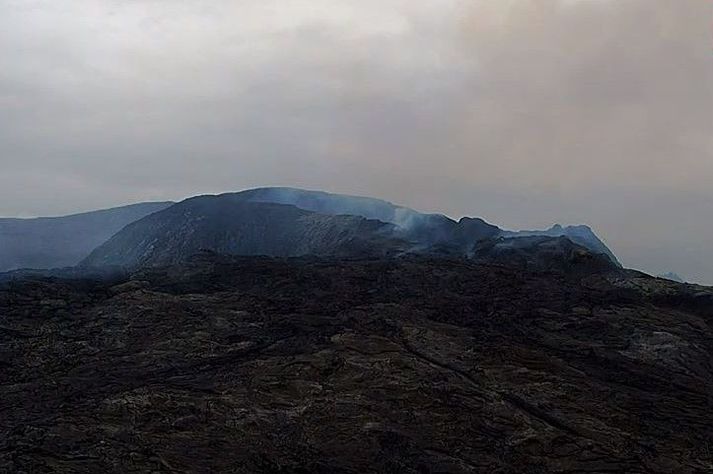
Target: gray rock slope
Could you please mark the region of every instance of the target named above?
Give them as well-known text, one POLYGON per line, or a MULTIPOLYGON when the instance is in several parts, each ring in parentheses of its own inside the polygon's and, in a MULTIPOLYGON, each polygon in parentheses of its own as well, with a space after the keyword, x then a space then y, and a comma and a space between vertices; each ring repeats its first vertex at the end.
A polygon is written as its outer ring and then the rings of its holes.
POLYGON ((470 254, 475 250, 471 247, 479 241, 496 237, 510 238, 533 237, 564 237, 596 254, 605 254, 614 264, 621 266, 614 254, 588 225, 564 226, 557 224, 546 230, 512 231, 501 229, 478 218, 465 217, 457 222, 441 214, 426 214, 382 200, 363 197, 341 195, 290 188, 262 188, 242 192, 237 194, 254 201, 271 202, 294 205, 300 208, 327 214, 352 214, 395 224, 411 239, 432 244, 445 243, 454 244, 470 254))
POLYGON ((394 225, 358 216, 320 214, 288 205, 245 201, 239 195, 201 196, 187 200, 131 224, 98 248, 83 262, 84 267, 119 266, 130 268, 171 264, 184 261, 204 249, 230 255, 267 255, 279 257, 293 257, 307 255, 345 257, 371 255, 385 256, 392 252, 404 250, 393 236, 394 225))
POLYGON ((36 268, 40 269, 73 266, 89 255, 92 250, 103 243, 125 226, 152 213, 165 209, 173 203, 166 202, 143 203, 110 209, 61 217, 25 219, 0 219, 0 272, 23 268, 36 268))

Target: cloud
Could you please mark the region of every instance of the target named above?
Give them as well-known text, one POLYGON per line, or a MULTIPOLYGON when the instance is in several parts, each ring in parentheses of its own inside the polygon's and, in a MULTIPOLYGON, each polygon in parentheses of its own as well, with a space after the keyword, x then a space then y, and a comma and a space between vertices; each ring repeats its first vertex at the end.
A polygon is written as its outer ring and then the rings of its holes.
POLYGON ((638 183, 664 187, 693 187, 699 190, 706 189, 713 170, 709 159, 713 154, 713 142, 710 138, 710 125, 713 121, 713 72, 709 23, 712 6, 699 0, 668 1, 664 0, 588 1, 563 3, 557 0, 517 0, 495 15, 490 1, 475 1, 465 22, 465 41, 478 61, 480 73, 472 85, 483 93, 474 95, 466 125, 472 131, 473 148, 485 142, 494 148, 498 160, 507 160, 521 171, 521 176, 513 176, 524 184, 535 182, 572 187, 638 183))
POLYGON ((480 215, 511 228, 544 226, 556 221, 592 223, 625 262, 655 272, 671 270, 713 283, 713 247, 702 237, 713 232, 710 183, 713 179, 713 70, 710 23, 713 6, 704 0, 361 0, 244 0, 236 1, 0 0, 0 166, 0 215, 53 214, 149 199, 175 199, 201 192, 218 192, 259 185, 282 184, 380 196, 427 210, 480 215))
POLYGON ((676 266, 693 278, 713 283, 713 247, 703 241, 713 231, 710 183, 713 176, 713 61, 710 22, 713 4, 697 0, 654 0, 598 1, 516 0, 498 8, 493 2, 477 1, 470 4, 463 22, 463 48, 472 52, 478 70, 471 85, 476 90, 461 121, 466 129, 466 150, 485 151, 488 158, 461 162, 460 174, 479 171, 518 190, 532 190, 541 210, 527 208, 538 215, 550 206, 557 214, 593 221, 629 265, 651 270, 676 266), (538 203, 537 195, 547 197, 538 203))

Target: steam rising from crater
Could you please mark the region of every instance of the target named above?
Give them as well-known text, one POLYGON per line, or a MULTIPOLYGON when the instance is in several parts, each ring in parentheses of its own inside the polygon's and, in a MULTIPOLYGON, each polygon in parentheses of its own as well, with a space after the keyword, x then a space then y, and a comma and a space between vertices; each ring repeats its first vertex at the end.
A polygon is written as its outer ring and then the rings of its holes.
POLYGON ((706 0, 439 0, 325 0, 169 1, 63 0, 30 2, 11 0, 0 2, 0 140, 0 215, 17 216, 58 214, 148 200, 162 200, 269 185, 285 185, 381 197, 416 208, 459 215, 478 215, 509 228, 546 228, 555 222, 591 224, 626 264, 656 273, 675 271, 690 279, 713 283, 713 245, 707 237, 713 233, 713 134, 713 66, 710 21, 713 5, 706 0))

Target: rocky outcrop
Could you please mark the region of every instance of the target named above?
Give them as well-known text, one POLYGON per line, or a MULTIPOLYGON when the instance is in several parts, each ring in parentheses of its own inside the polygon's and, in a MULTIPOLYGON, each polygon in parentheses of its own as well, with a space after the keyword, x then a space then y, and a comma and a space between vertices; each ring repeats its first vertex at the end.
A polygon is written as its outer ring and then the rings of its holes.
POLYGON ((568 226, 564 227, 558 224, 556 224, 547 230, 523 231, 514 232, 508 231, 504 231, 501 236, 508 237, 551 237, 555 238, 564 237, 576 244, 586 248, 594 253, 606 255, 610 261, 618 266, 622 266, 614 254, 594 232, 589 226, 585 225, 568 226))

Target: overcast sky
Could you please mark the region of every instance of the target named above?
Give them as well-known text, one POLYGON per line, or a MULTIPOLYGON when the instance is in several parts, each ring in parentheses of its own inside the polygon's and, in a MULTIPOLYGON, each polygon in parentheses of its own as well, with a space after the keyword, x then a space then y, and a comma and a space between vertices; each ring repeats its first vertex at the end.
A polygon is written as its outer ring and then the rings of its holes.
POLYGON ((686 278, 713 284, 713 2, 697 0, 0 0, 0 216, 54 215, 148 200, 178 199, 198 193, 213 193, 267 185, 288 185, 381 197, 422 210, 478 216, 510 229, 547 227, 555 222, 591 224, 626 265, 652 272, 676 271, 686 278))

